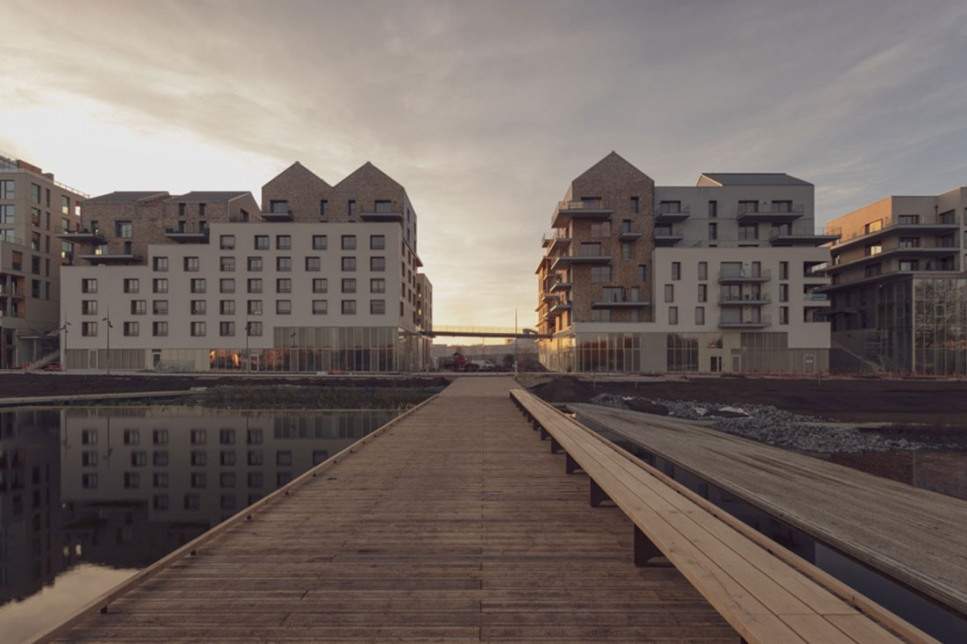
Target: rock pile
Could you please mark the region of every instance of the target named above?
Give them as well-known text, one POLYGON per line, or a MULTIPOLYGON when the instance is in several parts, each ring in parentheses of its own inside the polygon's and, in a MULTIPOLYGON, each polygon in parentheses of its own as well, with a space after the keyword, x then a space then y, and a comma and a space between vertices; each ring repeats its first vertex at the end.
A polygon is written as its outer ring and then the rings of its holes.
POLYGON ((648 406, 670 417, 705 421, 705 425, 724 432, 783 448, 812 453, 854 453, 940 449, 954 446, 931 444, 899 438, 889 438, 874 432, 860 430, 854 427, 825 422, 821 419, 787 412, 768 405, 720 405, 698 402, 616 396, 611 394, 601 394, 591 399, 590 403, 611 407, 638 410, 648 406))

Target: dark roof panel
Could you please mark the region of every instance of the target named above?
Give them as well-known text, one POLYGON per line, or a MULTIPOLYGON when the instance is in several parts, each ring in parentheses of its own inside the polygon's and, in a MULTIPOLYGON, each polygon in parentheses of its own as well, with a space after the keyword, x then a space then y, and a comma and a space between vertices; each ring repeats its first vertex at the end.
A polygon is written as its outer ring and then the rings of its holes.
POLYGON ((812 184, 783 173, 702 173, 698 183, 702 184, 702 177, 722 186, 811 186, 812 184))
POLYGON ((170 194, 166 191, 115 191, 115 192, 93 197, 85 201, 88 202, 114 202, 137 201, 144 201, 162 198, 168 198, 170 194))

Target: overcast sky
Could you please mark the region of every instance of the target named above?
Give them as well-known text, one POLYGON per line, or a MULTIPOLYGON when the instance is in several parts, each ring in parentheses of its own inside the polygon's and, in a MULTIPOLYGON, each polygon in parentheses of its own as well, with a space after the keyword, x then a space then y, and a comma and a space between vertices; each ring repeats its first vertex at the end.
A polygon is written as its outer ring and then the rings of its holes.
POLYGON ((84 192, 98 194, 118 190, 251 190, 258 200, 261 186, 296 159, 332 184, 369 160, 405 186, 420 219, 419 252, 435 289, 435 324, 511 326, 517 308, 522 325, 534 325, 537 294, 535 271, 553 210, 570 181, 613 149, 662 185, 693 185, 700 172, 786 172, 816 184, 817 224, 891 194, 935 194, 967 183, 967 2, 684 0, 626 2, 504 1, 215 1, 3 0, 0 46, 0 151, 30 161, 84 192))

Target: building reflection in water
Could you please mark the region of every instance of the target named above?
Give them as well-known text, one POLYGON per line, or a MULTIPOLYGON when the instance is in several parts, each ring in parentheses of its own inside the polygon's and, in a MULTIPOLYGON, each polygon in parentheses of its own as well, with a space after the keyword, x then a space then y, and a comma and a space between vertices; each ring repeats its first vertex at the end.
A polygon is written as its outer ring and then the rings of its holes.
POLYGON ((116 407, 0 412, 0 604, 32 595, 78 562, 128 569, 144 567, 388 422, 397 414, 387 410, 229 413, 198 408, 135 408, 116 407))

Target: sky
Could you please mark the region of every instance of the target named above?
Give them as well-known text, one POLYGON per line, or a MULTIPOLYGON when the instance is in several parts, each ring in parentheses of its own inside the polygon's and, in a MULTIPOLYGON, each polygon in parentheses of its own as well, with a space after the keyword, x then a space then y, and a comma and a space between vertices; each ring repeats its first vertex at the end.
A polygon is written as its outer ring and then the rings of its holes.
POLYGON ((419 255, 434 286, 434 325, 491 326, 535 326, 540 241, 569 182, 614 149, 661 185, 694 185, 700 172, 786 172, 816 185, 816 224, 893 194, 936 194, 967 183, 967 3, 960 1, 839 0, 825 3, 777 0, 566 1, 296 0, 0 0, 4 28, 0 46, 0 152, 39 165, 62 182, 93 195, 119 190, 249 190, 259 199, 262 185, 297 160, 333 185, 368 160, 405 186, 419 218, 419 255))

